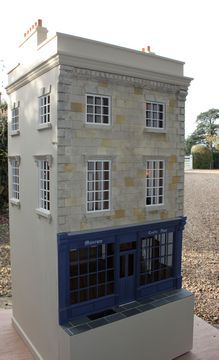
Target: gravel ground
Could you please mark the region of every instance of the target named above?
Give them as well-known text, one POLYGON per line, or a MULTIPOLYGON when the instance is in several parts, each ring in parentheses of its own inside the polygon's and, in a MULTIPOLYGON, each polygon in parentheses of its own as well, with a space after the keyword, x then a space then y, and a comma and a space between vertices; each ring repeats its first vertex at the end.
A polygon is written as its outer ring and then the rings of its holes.
POLYGON ((197 171, 195 172, 187 172, 185 176, 185 207, 184 211, 187 218, 187 224, 185 228, 184 237, 182 270, 183 274, 183 286, 195 294, 195 311, 196 315, 212 324, 219 324, 219 231, 219 171, 209 172, 211 171, 197 171))
POLYGON ((10 308, 12 304, 11 301, 11 295, 12 297, 11 288, 11 277, 10 254, 9 233, 8 222, 8 218, 7 214, 3 213, 5 214, 0 214, 0 308, 10 308))
MULTIPOLYGON (((182 261, 183 283, 183 287, 189 290, 195 294, 195 314, 214 325, 219 324, 219 289, 218 285, 219 277, 219 172, 201 172, 187 172, 185 176, 185 214, 187 217, 187 223, 184 234, 183 257, 182 261)), ((0 307, 9 308, 12 306, 11 289, 11 271, 9 253, 10 248, 8 237, 8 220, 6 215, 0 215, 0 307)))

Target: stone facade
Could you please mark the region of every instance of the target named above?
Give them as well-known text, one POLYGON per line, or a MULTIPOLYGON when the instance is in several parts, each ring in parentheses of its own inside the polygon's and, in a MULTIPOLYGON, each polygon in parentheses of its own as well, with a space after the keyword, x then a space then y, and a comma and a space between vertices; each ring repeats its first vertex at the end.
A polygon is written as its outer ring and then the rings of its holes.
POLYGON ((184 150, 184 109, 187 90, 179 86, 153 81, 149 81, 126 76, 120 76, 101 72, 85 70, 63 65, 60 69, 58 89, 58 232, 74 231, 137 223, 153 220, 168 219, 183 215, 184 150), (86 212, 86 163, 87 159, 108 159, 112 161, 112 188, 111 211, 90 214, 86 212), (166 173, 165 178, 165 205, 152 207, 145 207, 145 167, 147 159, 161 159, 165 160, 166 173), (110 96, 112 110, 110 126, 92 124, 88 125, 85 121, 86 93, 110 96), (145 128, 145 100, 161 102, 165 104, 166 112, 166 125, 165 130, 152 131, 145 128))

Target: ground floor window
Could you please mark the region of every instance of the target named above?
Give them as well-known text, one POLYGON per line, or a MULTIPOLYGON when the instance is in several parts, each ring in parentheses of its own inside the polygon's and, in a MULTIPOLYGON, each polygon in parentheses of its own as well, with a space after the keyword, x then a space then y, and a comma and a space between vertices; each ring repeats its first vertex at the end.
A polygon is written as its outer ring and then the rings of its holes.
POLYGON ((140 275, 140 285, 144 285, 168 278, 172 276, 173 254, 173 232, 163 233, 158 235, 150 236, 146 238, 141 238, 141 252, 140 275))
POLYGON ((100 245, 95 245, 77 249, 71 249, 69 253, 70 275, 70 303, 75 304, 112 294, 114 293, 114 244, 102 244, 100 245))

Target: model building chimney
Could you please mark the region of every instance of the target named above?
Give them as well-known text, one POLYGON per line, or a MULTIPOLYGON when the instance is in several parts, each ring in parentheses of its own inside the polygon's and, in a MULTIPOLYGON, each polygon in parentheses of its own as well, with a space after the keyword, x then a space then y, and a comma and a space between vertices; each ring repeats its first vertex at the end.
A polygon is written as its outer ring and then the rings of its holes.
POLYGON ((42 24, 42 19, 39 19, 33 23, 25 32, 24 34, 24 38, 20 46, 21 47, 28 42, 28 43, 32 43, 34 45, 39 46, 43 41, 47 39, 47 35, 48 31, 47 28, 43 27, 42 24))

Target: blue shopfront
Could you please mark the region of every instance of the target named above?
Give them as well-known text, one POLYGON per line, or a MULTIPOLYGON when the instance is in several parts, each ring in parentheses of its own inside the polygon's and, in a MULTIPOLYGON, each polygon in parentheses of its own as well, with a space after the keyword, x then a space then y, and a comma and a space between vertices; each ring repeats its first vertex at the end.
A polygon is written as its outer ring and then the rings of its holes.
POLYGON ((181 268, 182 234, 185 223, 185 218, 181 217, 172 220, 147 223, 143 224, 88 231, 58 234, 58 262, 59 284, 59 313, 60 325, 80 315, 91 315, 107 309, 145 297, 149 296, 158 292, 181 288, 181 268))

